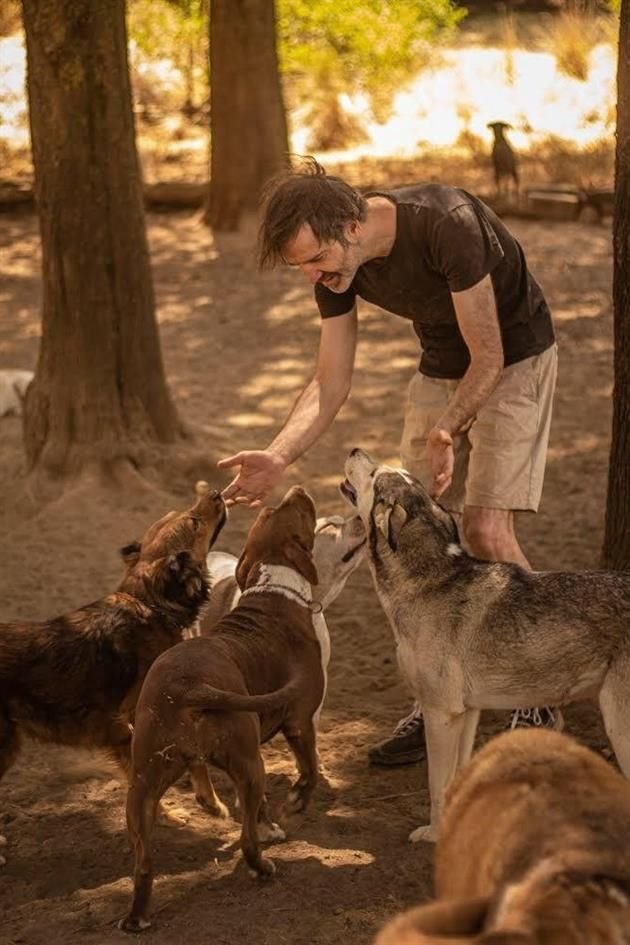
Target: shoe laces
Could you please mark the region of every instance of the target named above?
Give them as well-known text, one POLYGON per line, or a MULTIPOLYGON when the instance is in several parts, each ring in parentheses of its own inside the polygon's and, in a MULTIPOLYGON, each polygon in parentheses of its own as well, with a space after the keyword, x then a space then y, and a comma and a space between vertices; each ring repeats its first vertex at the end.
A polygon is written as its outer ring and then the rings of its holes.
POLYGON ((553 728, 555 723, 555 718, 553 710, 548 705, 540 708, 536 707, 525 709, 515 709, 512 715, 509 728, 512 730, 520 726, 529 727, 546 727, 553 728), (545 713, 546 717, 544 719, 542 713, 545 713))
POLYGON ((422 716, 415 707, 410 714, 399 721, 395 727, 393 734, 394 736, 410 734, 418 728, 422 723, 422 716))

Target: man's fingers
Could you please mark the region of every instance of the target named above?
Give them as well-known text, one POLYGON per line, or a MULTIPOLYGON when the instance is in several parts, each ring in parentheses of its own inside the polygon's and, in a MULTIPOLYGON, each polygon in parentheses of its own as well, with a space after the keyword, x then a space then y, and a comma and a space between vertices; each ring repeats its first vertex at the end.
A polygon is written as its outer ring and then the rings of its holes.
POLYGON ((261 498, 251 497, 245 494, 242 494, 231 500, 231 504, 250 506, 248 507, 257 508, 261 507, 263 503, 261 498))
POLYGON ((222 459, 217 462, 217 467, 221 469, 233 467, 237 465, 242 465, 243 461, 244 455, 243 453, 238 453, 232 456, 222 459))
POLYGON ((227 486, 222 490, 221 495, 224 501, 232 500, 240 491, 240 487, 236 480, 227 486))
POLYGON ((448 476, 445 474, 440 474, 434 478, 433 487, 431 494, 433 499, 439 499, 449 486, 452 480, 452 476, 448 476))

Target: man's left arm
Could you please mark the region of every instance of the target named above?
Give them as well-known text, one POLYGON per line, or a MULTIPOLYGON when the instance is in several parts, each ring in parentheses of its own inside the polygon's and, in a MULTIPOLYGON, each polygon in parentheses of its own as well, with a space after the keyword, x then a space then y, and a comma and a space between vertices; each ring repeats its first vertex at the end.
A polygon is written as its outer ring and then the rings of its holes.
POLYGON ((503 372, 504 356, 495 295, 491 277, 487 275, 469 289, 451 293, 459 328, 470 353, 470 365, 444 412, 428 435, 427 452, 433 475, 432 495, 437 498, 444 492, 452 480, 454 461, 452 437, 463 429, 475 416, 497 385, 503 372))

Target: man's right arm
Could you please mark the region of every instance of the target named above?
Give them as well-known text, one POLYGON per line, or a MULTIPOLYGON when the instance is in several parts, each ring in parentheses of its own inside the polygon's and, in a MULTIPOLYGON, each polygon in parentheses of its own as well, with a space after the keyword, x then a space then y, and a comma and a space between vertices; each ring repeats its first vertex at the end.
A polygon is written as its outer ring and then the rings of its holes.
POLYGON ((265 451, 242 451, 218 463, 219 469, 240 466, 238 475, 223 492, 224 499, 251 504, 259 504, 273 489, 280 480, 286 468, 310 448, 329 427, 347 398, 350 391, 355 358, 357 331, 357 312, 355 306, 349 313, 322 320, 319 352, 314 376, 299 396, 283 427, 265 451))

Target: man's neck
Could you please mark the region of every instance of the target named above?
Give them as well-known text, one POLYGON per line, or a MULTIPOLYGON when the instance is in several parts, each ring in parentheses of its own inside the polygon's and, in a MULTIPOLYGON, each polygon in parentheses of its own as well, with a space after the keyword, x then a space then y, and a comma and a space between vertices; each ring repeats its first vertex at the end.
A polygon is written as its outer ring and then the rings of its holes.
POLYGON ((396 236, 397 211, 395 203, 383 196, 375 195, 367 199, 368 206, 367 217, 362 226, 362 246, 364 258, 362 262, 368 262, 375 259, 388 257, 393 247, 396 236))

